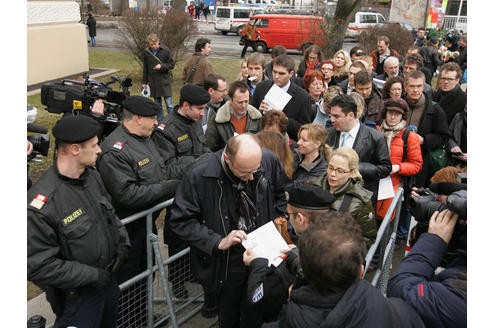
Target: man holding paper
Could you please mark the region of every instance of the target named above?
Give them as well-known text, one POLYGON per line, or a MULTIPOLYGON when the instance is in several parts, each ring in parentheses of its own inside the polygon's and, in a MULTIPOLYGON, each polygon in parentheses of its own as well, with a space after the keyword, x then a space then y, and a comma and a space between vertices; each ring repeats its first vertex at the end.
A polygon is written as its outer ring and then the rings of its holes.
POLYGON ((253 327, 255 322, 259 322, 259 315, 251 311, 247 306, 246 287, 249 269, 244 265, 242 257, 245 250, 241 243, 249 233, 278 217, 283 216, 286 206, 283 188, 283 170, 280 163, 272 152, 262 149, 256 136, 247 133, 230 138, 225 149, 209 154, 192 164, 191 168, 184 176, 177 190, 171 210, 170 227, 177 235, 191 245, 191 268, 194 275, 203 286, 206 293, 215 294, 218 302, 218 314, 221 327, 253 327))
POLYGON ((300 126, 307 123, 311 123, 311 101, 308 93, 291 80, 294 75, 295 61, 287 55, 280 55, 273 60, 273 80, 265 80, 258 84, 253 95, 252 105, 257 108, 260 112, 264 113, 270 110, 280 110, 284 112, 289 119, 288 135, 292 140, 297 140, 297 134, 300 126))

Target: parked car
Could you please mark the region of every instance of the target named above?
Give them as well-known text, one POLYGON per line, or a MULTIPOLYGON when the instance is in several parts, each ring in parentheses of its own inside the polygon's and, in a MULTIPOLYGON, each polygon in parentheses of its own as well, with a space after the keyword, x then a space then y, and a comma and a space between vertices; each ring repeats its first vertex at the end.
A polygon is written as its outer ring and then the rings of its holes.
POLYGON ((249 22, 249 16, 264 12, 263 8, 252 7, 228 6, 217 6, 215 14, 215 30, 219 31, 224 35, 230 32, 240 35, 240 31, 242 30, 243 26, 249 22))
POLYGON ((270 49, 277 45, 281 45, 288 49, 294 49, 303 51, 312 44, 317 44, 323 47, 325 41, 323 27, 324 22, 322 18, 317 16, 304 15, 272 14, 261 14, 253 16, 256 20, 256 27, 260 33, 260 37, 256 44, 258 51, 266 52, 270 49))
POLYGON ((386 21, 383 15, 377 12, 365 11, 358 11, 349 23, 346 32, 345 36, 351 38, 357 38, 362 31, 381 24, 386 23, 386 21))

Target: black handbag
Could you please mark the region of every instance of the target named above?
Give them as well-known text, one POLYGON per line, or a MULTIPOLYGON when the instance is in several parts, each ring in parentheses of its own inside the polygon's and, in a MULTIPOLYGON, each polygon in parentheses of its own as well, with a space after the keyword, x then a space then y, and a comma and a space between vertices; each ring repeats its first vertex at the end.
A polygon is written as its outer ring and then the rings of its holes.
POLYGON ((245 44, 245 37, 244 35, 242 36, 241 37, 239 41, 239 45, 241 46, 244 46, 245 44))

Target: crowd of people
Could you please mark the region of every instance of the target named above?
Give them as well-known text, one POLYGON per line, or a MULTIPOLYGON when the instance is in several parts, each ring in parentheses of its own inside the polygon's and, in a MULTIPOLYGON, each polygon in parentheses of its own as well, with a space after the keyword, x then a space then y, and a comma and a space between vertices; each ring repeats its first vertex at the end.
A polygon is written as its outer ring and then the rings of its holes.
MULTIPOLYGON (((144 54, 142 87, 151 89, 151 96, 129 96, 123 102, 123 122, 100 143, 101 129, 96 121, 84 115, 62 117, 53 128, 58 153, 53 165, 28 191, 28 278, 44 289, 57 317, 55 327, 87 326, 89 320, 99 327, 145 325, 146 285, 140 281, 123 293, 134 304, 125 310, 134 314, 118 319, 117 285, 146 270, 146 226, 139 220, 123 227, 119 220, 174 197, 173 204, 167 208, 163 232, 170 256, 190 246, 190 273, 202 285, 205 297, 201 314, 206 317, 218 316, 220 327, 465 327, 467 295, 466 248, 450 248, 461 217, 451 209, 428 214, 429 227, 417 237, 411 252, 391 279, 387 298, 363 279, 366 253, 372 243, 394 197, 381 190, 388 182, 395 194, 400 186, 406 191, 401 212, 391 218, 399 221, 396 244, 404 248, 414 210, 408 199, 421 197, 433 181, 463 186, 455 174, 439 178, 441 170, 467 171, 466 115, 467 109, 466 83, 460 84, 467 70, 466 53, 467 35, 459 45, 464 56, 446 57, 430 49, 440 40, 419 34, 407 54, 399 54, 386 36, 378 36, 376 49, 367 54, 358 45, 349 52, 341 49, 328 59, 316 45, 308 48, 298 66, 281 46, 274 48, 269 64, 262 54, 254 52, 241 62, 239 80, 231 81, 214 72, 210 62, 211 40, 199 37, 193 55, 185 61, 179 104, 174 107, 171 100, 170 74, 175 64, 168 48, 152 33, 148 38, 149 45, 144 54), (290 249, 283 251, 280 265, 268 265, 267 260, 241 245, 249 233, 278 218, 288 224, 284 236, 289 239, 290 249), (273 98, 274 90, 284 94, 284 102, 273 98), (446 269, 437 276, 434 271, 439 265, 446 269), (167 115, 163 115, 162 97, 167 107, 167 115), (448 252, 450 261, 442 261, 448 252)), ((188 298, 185 278, 177 273, 189 264, 182 261, 170 266, 169 277, 175 298, 188 298)), ((101 110, 104 105, 100 99, 93 104, 93 110, 101 110)), ((460 41, 447 36, 447 45, 460 41)))

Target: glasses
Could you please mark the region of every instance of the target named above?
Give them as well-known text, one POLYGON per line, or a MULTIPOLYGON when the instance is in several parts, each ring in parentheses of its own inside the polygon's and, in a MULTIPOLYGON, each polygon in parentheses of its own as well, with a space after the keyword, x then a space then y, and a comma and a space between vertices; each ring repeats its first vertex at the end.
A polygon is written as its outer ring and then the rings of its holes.
POLYGON ((329 165, 328 164, 328 169, 329 173, 334 172, 337 174, 344 174, 352 172, 350 171, 352 170, 346 171, 344 169, 340 168, 334 168, 333 166, 329 165))
POLYGON ((290 220, 290 215, 296 215, 299 213, 297 212, 286 212, 285 211, 284 216, 286 220, 290 220))

